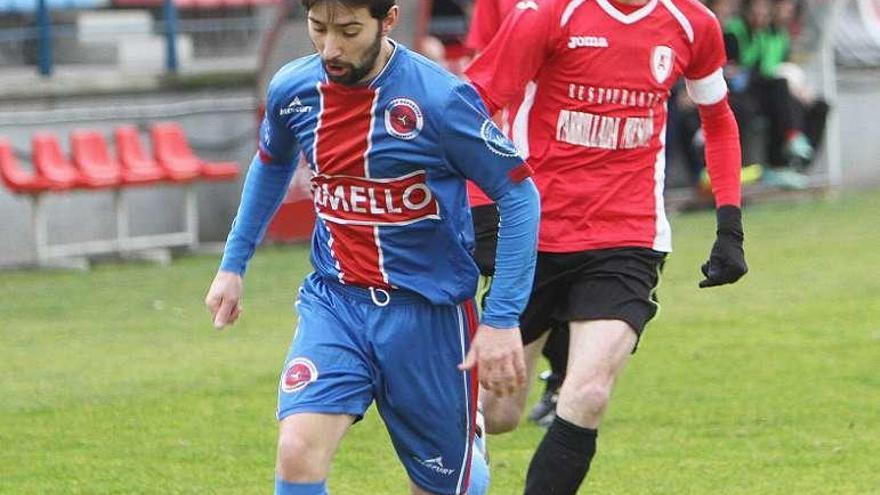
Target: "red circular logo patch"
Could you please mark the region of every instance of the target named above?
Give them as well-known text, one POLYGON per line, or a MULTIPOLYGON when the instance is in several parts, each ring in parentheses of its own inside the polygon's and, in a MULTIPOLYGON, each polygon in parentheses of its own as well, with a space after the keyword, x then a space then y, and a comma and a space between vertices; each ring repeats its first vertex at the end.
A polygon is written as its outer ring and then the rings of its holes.
POLYGON ((393 136, 401 139, 408 140, 415 138, 419 133, 423 126, 423 115, 418 105, 412 100, 408 98, 396 98, 391 101, 386 108, 385 117, 386 130, 393 136))
POLYGON ((296 392, 303 389, 310 383, 316 380, 318 376, 317 369, 312 361, 306 358, 295 358, 288 363, 282 376, 281 381, 281 387, 283 392, 288 393, 296 392))

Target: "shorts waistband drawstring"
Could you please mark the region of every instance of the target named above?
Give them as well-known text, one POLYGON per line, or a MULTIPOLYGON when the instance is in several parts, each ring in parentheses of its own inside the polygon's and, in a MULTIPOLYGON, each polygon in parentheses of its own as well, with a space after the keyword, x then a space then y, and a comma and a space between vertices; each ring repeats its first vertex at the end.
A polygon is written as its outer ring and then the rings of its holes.
POLYGON ((342 295, 379 307, 403 304, 419 304, 430 303, 425 297, 415 292, 404 289, 398 289, 390 287, 362 286, 351 285, 342 283, 334 279, 315 276, 316 282, 326 285, 329 289, 342 295))
POLYGON ((383 307, 388 305, 391 301, 391 297, 390 293, 386 290, 381 288, 369 287, 370 296, 374 304, 379 307, 383 307), (377 296, 377 294, 381 294, 384 296, 384 300, 380 300, 377 296))

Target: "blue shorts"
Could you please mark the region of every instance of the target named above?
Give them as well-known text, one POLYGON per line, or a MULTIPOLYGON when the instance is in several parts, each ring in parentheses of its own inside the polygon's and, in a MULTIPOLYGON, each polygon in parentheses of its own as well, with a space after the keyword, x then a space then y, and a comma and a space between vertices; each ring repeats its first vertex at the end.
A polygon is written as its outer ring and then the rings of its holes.
POLYGON ((279 383, 278 420, 302 412, 348 414, 360 418, 374 400, 389 432, 395 449, 411 480, 422 489, 438 494, 464 494, 468 484, 477 390, 477 373, 459 371, 456 366, 464 359, 477 324, 476 310, 472 300, 453 306, 438 306, 413 293, 401 291, 373 291, 345 285, 310 274, 303 283, 297 302, 299 321, 279 383))

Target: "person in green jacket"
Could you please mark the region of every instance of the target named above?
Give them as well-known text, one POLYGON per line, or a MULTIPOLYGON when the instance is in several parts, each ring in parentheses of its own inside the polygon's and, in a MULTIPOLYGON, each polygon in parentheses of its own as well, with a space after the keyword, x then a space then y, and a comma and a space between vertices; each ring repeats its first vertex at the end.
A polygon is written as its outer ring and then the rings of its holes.
POLYGON ((754 103, 750 106, 768 121, 769 127, 766 137, 766 158, 769 169, 765 170, 764 178, 768 183, 790 189, 800 189, 808 186, 807 178, 801 174, 813 159, 824 125, 814 125, 817 119, 824 123, 824 115, 827 111, 827 106, 823 101, 815 108, 806 108, 805 103, 794 96, 786 78, 782 77, 781 68, 787 66, 791 50, 791 39, 786 27, 775 22, 774 11, 784 11, 775 5, 791 0, 742 0, 742 15, 729 18, 724 24, 725 38, 730 65, 736 68, 737 76, 731 82, 731 92, 741 92, 754 103), (819 132, 805 132, 819 127, 819 132))

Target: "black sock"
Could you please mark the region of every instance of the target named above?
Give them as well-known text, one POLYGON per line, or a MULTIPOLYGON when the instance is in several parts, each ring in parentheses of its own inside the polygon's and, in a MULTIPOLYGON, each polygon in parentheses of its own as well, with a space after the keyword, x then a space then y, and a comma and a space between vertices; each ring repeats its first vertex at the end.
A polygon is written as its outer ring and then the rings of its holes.
POLYGON ((525 486, 524 495, 575 495, 587 473, 596 449, 597 430, 577 426, 557 416, 549 428, 532 459, 528 471, 525 486))

